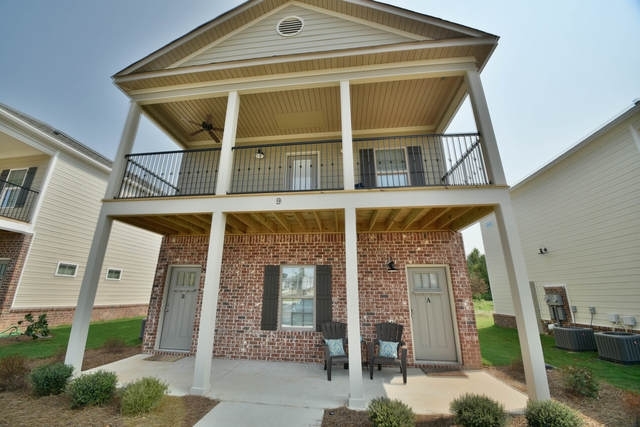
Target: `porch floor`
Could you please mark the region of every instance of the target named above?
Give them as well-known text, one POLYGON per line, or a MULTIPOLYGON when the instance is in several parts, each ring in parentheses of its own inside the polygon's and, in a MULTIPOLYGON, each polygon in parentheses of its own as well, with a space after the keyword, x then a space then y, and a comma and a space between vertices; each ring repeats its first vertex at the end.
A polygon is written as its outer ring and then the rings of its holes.
MULTIPOLYGON (((214 359, 212 366, 211 389, 205 396, 222 401, 199 422, 196 426, 226 425, 243 426, 247 425, 280 426, 283 419, 291 426, 320 426, 324 410, 347 405, 349 390, 348 370, 336 365, 333 369, 331 382, 327 381, 322 365, 284 362, 214 359)), ((397 367, 383 367, 382 371, 375 370, 373 381, 368 378, 368 370, 363 368, 364 397, 367 403, 375 397, 385 396, 405 402, 418 414, 449 414, 449 403, 458 396, 465 393, 484 394, 502 403, 507 411, 513 413, 522 413, 526 405, 527 396, 484 371, 466 371, 461 375, 425 375, 419 368, 408 368, 407 385, 402 384, 402 377, 397 367)), ((172 362, 147 361, 148 354, 141 354, 96 368, 116 372, 120 386, 146 376, 152 376, 169 383, 169 394, 176 395, 189 394, 193 377, 195 357, 188 357, 172 362)))

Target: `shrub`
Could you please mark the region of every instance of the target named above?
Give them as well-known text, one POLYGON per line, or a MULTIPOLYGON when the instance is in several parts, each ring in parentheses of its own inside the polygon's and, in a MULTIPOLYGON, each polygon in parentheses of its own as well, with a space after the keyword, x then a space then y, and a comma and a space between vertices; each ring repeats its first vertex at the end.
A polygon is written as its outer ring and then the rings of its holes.
POLYGON ((598 398, 599 384, 597 380, 590 369, 583 367, 574 367, 570 366, 562 369, 562 375, 565 388, 573 394, 594 398, 598 398))
POLYGON ((127 385, 123 390, 121 397, 121 413, 126 416, 136 416, 150 412, 160 401, 168 389, 168 385, 155 378, 146 377, 127 385))
POLYGON ((530 400, 525 411, 525 417, 529 426, 534 427, 579 427, 583 425, 582 420, 578 417, 577 413, 570 408, 556 401, 551 400, 535 401, 530 400))
POLYGON ((74 380, 69 384, 68 391, 71 401, 71 408, 78 408, 90 405, 102 405, 108 402, 113 398, 116 389, 117 377, 115 373, 100 370, 94 373, 82 375, 74 380))
POLYGON ((17 325, 20 325, 25 322, 25 321, 29 323, 25 330, 24 335, 29 336, 34 340, 40 337, 48 336, 50 331, 48 325, 47 317, 46 313, 41 314, 38 318, 38 320, 34 320, 33 316, 30 312, 24 316, 24 320, 19 321, 17 325))
POLYGON ((25 388, 26 384, 26 377, 29 370, 24 356, 20 355, 13 355, 0 359, 0 391, 11 391, 25 388))
POLYGON ((73 373, 73 367, 62 363, 54 363, 56 364, 45 365, 37 368, 32 371, 30 375, 30 379, 34 389, 34 393, 39 396, 44 396, 52 394, 59 394, 64 391, 69 380, 73 373))
POLYGON ((464 394, 451 402, 450 407, 455 416, 455 422, 464 427, 498 427, 506 425, 507 416, 503 406, 499 403, 485 396, 474 394, 464 394))
POLYGON ((127 346, 125 342, 122 338, 116 337, 110 337, 104 342, 103 349, 113 353, 119 353, 124 351, 127 346))
POLYGON ((405 404, 398 400, 391 400, 385 397, 381 397, 372 400, 368 407, 368 412, 369 418, 372 422, 374 427, 411 427, 415 425, 415 416, 412 410, 405 404))

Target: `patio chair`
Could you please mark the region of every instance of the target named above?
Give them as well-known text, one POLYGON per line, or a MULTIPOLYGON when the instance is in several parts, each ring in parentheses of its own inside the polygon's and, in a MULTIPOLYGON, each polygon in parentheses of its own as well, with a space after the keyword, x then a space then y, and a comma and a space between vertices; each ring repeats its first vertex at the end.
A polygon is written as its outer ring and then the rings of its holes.
POLYGON ((376 324, 376 338, 373 342, 369 343, 369 367, 370 379, 373 379, 374 364, 378 366, 378 370, 381 370, 382 365, 399 365, 403 378, 403 383, 407 383, 407 351, 405 344, 402 340, 403 325, 390 322, 376 324))
POLYGON ((343 363, 346 369, 348 363, 346 330, 347 326, 345 323, 332 321, 321 324, 321 330, 323 335, 325 351, 325 355, 324 368, 327 372, 327 377, 328 381, 331 381, 332 364, 337 363, 343 363))

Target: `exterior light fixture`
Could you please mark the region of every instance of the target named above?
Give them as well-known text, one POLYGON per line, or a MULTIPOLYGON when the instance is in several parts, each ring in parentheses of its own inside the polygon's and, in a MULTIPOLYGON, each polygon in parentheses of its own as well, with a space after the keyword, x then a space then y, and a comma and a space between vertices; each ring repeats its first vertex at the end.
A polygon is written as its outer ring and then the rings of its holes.
POLYGON ((546 255, 548 253, 548 249, 545 247, 543 247, 538 249, 538 254, 541 255, 546 255))
POLYGON ((260 148, 256 150, 255 157, 257 159, 263 159, 265 156, 264 152, 260 148))
POLYGON ((386 264, 387 268, 387 271, 391 272, 396 271, 398 271, 397 266, 396 268, 395 263, 394 261, 390 256, 389 259, 386 264))

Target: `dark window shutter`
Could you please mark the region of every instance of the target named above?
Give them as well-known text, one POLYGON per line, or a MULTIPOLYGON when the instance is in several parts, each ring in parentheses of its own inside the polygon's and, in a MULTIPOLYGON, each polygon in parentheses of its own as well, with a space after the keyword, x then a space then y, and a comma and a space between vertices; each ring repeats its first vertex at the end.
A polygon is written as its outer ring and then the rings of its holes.
POLYGON ((375 168, 374 149, 361 149, 359 152, 360 159, 361 181, 362 187, 367 188, 372 188, 376 187, 376 173, 375 168))
POLYGON ((16 201, 16 207, 20 207, 24 206, 28 196, 30 188, 33 182, 37 168, 33 167, 28 169, 23 185, 23 189, 21 190, 19 195, 16 201))
POLYGON ((1 192, 3 188, 10 172, 10 170, 8 169, 4 169, 0 174, 0 190, 1 192))
POLYGON ((261 330, 277 330, 278 320, 279 279, 280 275, 280 268, 276 265, 266 265, 264 269, 264 279, 263 298, 262 313, 261 330))
POLYGON ((321 324, 332 320, 332 308, 331 285, 331 265, 316 265, 316 331, 321 331, 320 326, 321 324))
POLYGON ((410 176, 410 181, 412 186, 424 186, 426 182, 425 181, 425 174, 423 162, 422 151, 420 146, 407 146, 408 163, 410 176))

